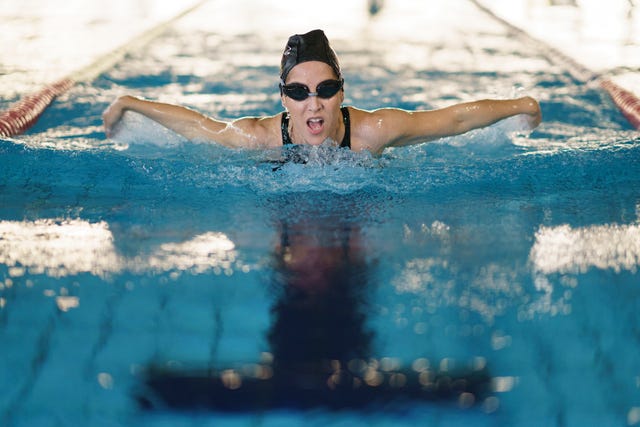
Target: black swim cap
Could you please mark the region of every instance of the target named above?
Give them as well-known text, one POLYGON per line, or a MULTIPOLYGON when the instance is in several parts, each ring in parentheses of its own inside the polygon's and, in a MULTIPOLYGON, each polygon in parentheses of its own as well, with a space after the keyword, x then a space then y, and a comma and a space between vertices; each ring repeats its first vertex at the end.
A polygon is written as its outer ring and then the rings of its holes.
POLYGON ((284 51, 281 62, 281 73, 280 75, 283 85, 291 69, 297 64, 310 61, 319 61, 328 64, 333 70, 338 78, 341 78, 340 68, 336 54, 330 46, 327 38, 322 30, 314 30, 304 34, 297 34, 290 37, 284 51))

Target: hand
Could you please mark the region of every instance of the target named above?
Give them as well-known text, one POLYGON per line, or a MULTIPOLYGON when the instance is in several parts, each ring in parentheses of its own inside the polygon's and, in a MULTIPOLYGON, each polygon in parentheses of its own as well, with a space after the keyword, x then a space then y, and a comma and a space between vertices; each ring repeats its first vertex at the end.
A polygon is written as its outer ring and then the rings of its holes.
POLYGON ((542 115, 540 107, 538 101, 533 98, 529 96, 527 96, 520 99, 522 107, 523 113, 527 115, 528 122, 530 129, 534 129, 536 127, 541 123, 542 119, 542 115))
POLYGON ((115 101, 103 112, 102 117, 104 125, 106 137, 110 138, 113 136, 115 128, 121 119, 126 109, 125 105, 126 103, 127 96, 122 96, 124 97, 120 97, 115 101))

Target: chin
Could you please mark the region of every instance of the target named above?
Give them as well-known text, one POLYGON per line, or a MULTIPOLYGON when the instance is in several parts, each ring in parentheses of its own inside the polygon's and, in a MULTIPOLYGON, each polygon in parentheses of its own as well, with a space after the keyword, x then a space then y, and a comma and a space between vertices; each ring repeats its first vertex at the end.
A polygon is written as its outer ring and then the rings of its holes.
POLYGON ((319 135, 312 135, 314 136, 309 136, 306 140, 306 144, 314 146, 318 146, 322 144, 326 141, 331 139, 325 136, 319 135))

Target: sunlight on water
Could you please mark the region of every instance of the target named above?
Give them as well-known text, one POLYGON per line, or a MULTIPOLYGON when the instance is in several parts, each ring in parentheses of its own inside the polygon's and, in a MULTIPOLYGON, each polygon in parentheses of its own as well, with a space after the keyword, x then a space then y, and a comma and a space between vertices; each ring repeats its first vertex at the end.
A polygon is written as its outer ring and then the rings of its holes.
MULTIPOLYGON (((223 273, 229 275, 233 274, 236 261, 235 245, 228 237, 221 233, 209 232, 195 237, 185 242, 162 244, 159 249, 154 252, 146 263, 150 271, 164 271, 175 270, 183 272, 190 272, 194 274, 203 273, 211 270, 218 274, 223 273)), ((241 266, 243 271, 248 273, 248 266, 241 266)))
POLYGON ((173 272, 199 274, 208 273, 232 275, 236 270, 247 273, 251 268, 236 259, 237 255, 234 244, 225 234, 210 232, 198 235, 187 241, 163 243, 149 254, 141 254, 128 258, 118 253, 115 246, 114 237, 106 222, 92 223, 82 220, 52 220, 22 221, 0 221, 0 262, 8 267, 9 277, 44 274, 57 278, 88 273, 101 277, 126 271, 142 273, 159 272, 173 272))
POLYGON ((556 227, 542 227, 537 231, 534 244, 529 257, 535 271, 546 274, 557 273, 585 273, 590 267, 604 270, 611 269, 616 272, 624 270, 635 272, 640 264, 640 226, 636 224, 628 225, 609 224, 611 225, 595 226, 583 228, 573 228, 568 225, 556 227))
POLYGON ((84 273, 89 273, 101 276, 108 272, 119 271, 121 262, 115 251, 113 237, 106 223, 102 222, 93 224, 80 220, 40 220, 33 222, 0 221, 0 262, 8 266, 10 276, 23 276, 28 268, 30 274, 46 274, 53 277, 59 277, 84 273))

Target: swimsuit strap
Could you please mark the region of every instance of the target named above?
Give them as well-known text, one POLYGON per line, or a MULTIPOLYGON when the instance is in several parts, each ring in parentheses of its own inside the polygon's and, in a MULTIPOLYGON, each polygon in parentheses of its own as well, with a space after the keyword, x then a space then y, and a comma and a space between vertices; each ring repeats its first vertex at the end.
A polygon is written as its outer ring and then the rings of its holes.
MULTIPOLYGON (((343 116, 343 122, 345 126, 345 133, 342 141, 340 147, 351 148, 350 139, 350 117, 348 107, 345 106, 340 108, 343 116)), ((281 129, 283 145, 293 144, 288 131, 289 120, 287 112, 283 112, 281 118, 281 129)))
POLYGON ((288 129, 289 119, 287 111, 282 113, 281 124, 281 131, 282 135, 283 145, 288 145, 292 144, 292 142, 289 135, 288 129))
POLYGON ((343 116, 343 120, 345 127, 345 133, 342 141, 340 145, 340 147, 342 147, 351 148, 350 137, 350 117, 348 109, 348 107, 344 106, 340 108, 343 116))

